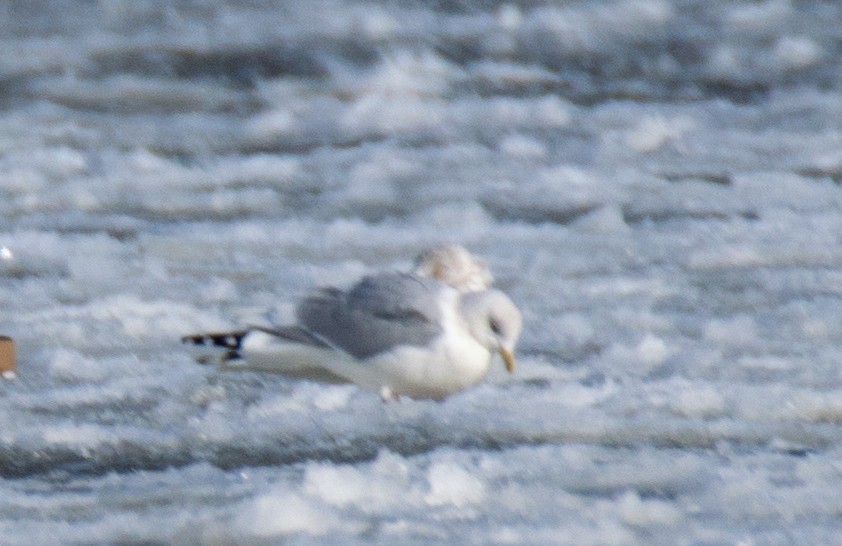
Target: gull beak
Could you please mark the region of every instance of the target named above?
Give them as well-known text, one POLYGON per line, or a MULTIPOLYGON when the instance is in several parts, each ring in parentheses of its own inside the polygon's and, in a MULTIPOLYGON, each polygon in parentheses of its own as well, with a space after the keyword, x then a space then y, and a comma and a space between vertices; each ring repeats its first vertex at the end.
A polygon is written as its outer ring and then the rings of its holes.
POLYGON ((506 370, 510 373, 514 373, 516 366, 516 360, 514 355, 512 351, 506 348, 500 347, 499 352, 505 364, 506 370))

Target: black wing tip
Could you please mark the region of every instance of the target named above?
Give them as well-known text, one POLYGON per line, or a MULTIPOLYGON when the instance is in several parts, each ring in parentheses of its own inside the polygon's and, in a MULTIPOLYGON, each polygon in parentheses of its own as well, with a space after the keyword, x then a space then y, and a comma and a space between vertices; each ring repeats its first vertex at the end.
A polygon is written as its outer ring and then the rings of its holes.
POLYGON ((242 342, 249 330, 243 330, 234 332, 192 334, 181 337, 181 342, 195 348, 205 348, 221 350, 221 355, 218 355, 216 359, 209 355, 205 354, 197 355, 195 359, 199 364, 206 364, 220 358, 224 362, 241 358, 240 350, 242 346, 242 342))

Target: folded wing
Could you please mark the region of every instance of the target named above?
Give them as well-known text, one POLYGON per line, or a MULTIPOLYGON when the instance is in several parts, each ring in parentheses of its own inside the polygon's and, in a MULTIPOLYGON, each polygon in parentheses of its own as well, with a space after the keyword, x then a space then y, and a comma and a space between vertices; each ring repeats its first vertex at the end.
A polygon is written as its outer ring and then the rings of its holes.
POLYGON ((360 359, 370 357, 389 350, 399 345, 425 345, 441 333, 441 312, 438 302, 444 286, 436 280, 420 278, 409 274, 391 273, 366 277, 348 291, 331 288, 323 289, 302 301, 297 311, 298 326, 302 328, 315 339, 360 359))

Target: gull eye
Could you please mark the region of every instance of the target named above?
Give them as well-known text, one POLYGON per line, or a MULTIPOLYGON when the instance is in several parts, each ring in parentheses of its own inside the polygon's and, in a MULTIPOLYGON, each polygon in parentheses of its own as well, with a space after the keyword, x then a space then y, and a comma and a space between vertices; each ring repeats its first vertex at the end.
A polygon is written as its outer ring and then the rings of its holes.
POLYGON ((498 336, 502 333, 502 327, 499 321, 493 317, 489 317, 489 327, 494 334, 498 336))

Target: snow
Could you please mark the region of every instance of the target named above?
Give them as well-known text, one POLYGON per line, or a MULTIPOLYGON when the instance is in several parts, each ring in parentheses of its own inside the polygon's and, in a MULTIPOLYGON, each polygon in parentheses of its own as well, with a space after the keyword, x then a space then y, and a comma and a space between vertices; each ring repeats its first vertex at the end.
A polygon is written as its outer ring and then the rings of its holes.
POLYGON ((465 505, 481 503, 485 496, 485 488, 481 480, 467 471, 458 464, 454 465, 442 462, 434 464, 428 471, 429 492, 424 497, 425 502, 434 506, 450 504, 458 508, 465 505))
POLYGON ((87 2, 64 0, 2 5, 0 76, 0 333, 15 338, 17 378, 0 380, 0 535, 4 544, 153 543, 194 544, 476 543, 607 544, 837 544, 842 485, 842 327, 838 318, 842 284, 842 93, 839 50, 842 8, 831 2, 756 1, 386 2, 87 2), (408 269, 417 253, 439 243, 459 243, 487 259, 499 287, 515 299, 526 319, 514 377, 496 365, 485 383, 440 402, 405 400, 391 404, 349 385, 328 385, 194 364, 178 340, 184 334, 291 320, 296 301, 315 285, 345 285, 374 270, 408 269))

